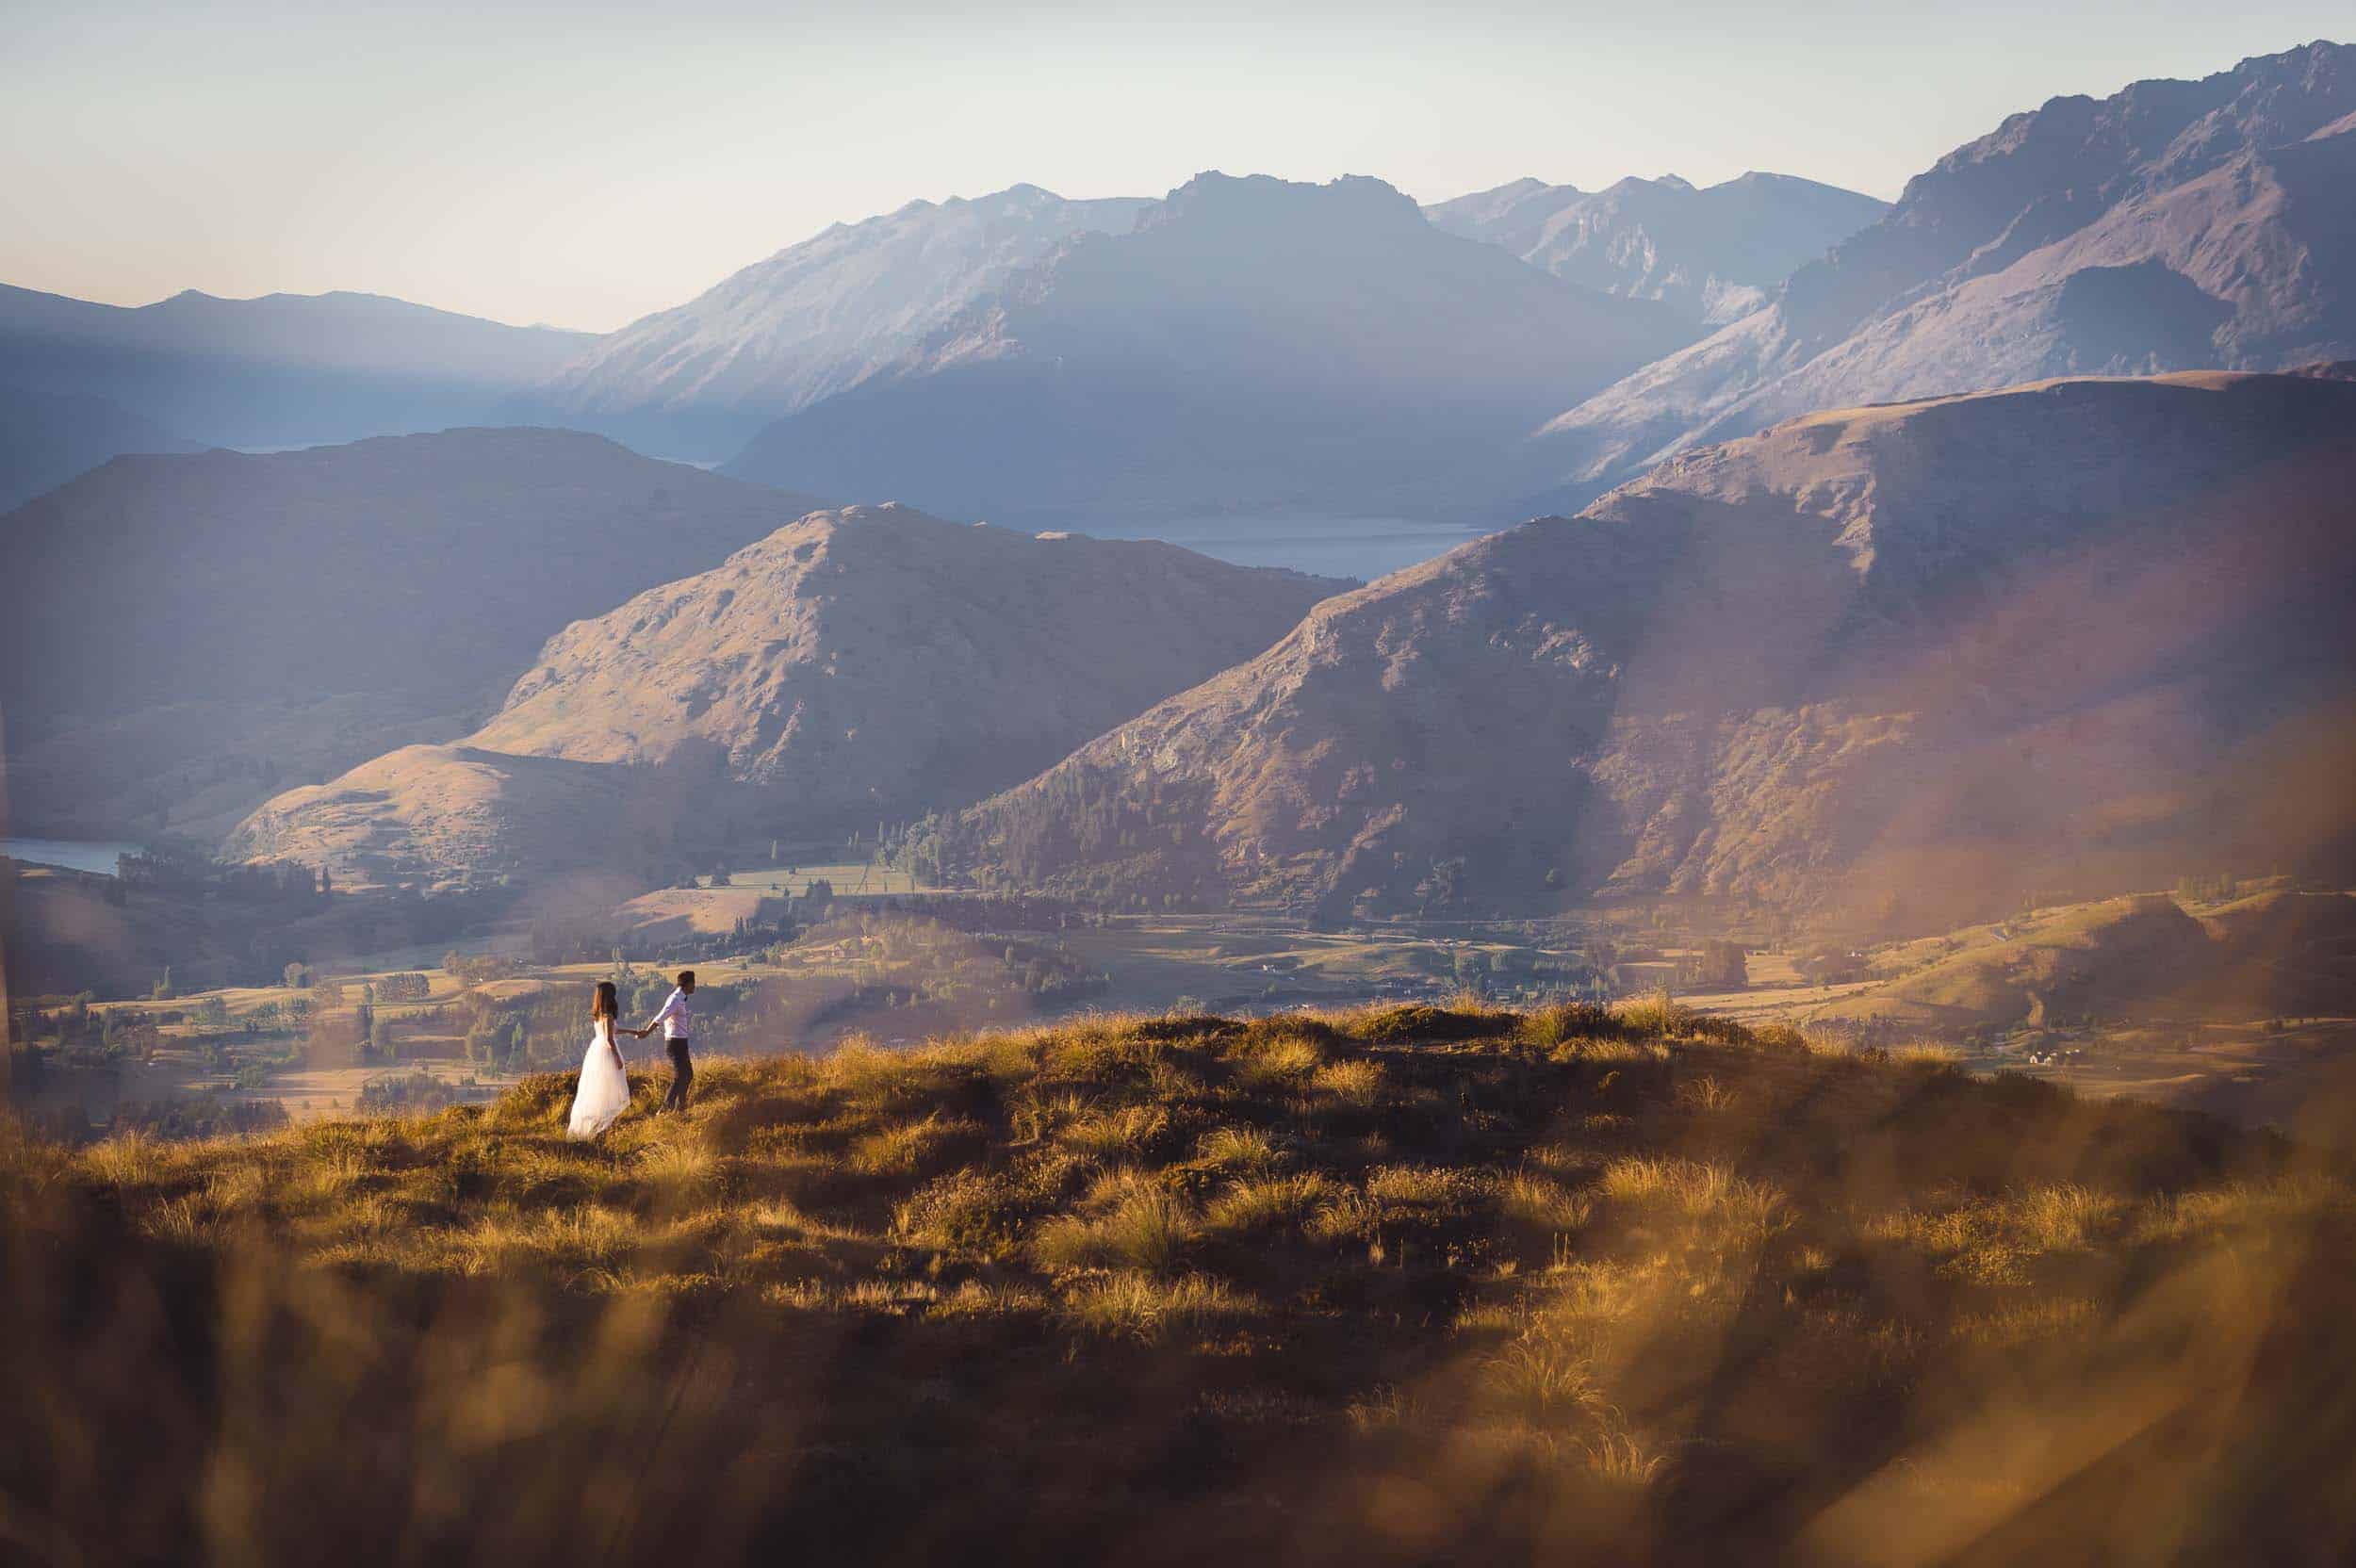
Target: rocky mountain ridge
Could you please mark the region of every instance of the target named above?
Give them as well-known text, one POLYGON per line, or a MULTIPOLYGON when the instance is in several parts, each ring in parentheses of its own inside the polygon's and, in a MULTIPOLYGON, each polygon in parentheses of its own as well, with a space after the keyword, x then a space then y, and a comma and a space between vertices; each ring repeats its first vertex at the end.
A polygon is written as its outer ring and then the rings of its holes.
POLYGON ((1688 446, 1742 435, 1813 409, 1988 388, 2062 374, 2137 374, 2198 368, 2276 369, 2356 356, 2356 224, 2344 195, 2356 176, 2356 48, 2321 41, 2195 81, 2140 81, 2107 99, 2059 97, 1950 154, 1911 182, 1890 211, 1790 277, 1768 306, 1619 382, 1548 422, 1538 444, 1554 454, 1565 496, 1587 497, 1688 446))
POLYGON ((1434 224, 1450 232, 1495 243, 1544 270, 1607 293, 1661 301, 1696 322, 1721 326, 1759 308, 1792 271, 1880 217, 1890 204, 1873 197, 1794 176, 1752 172, 1703 188, 1672 174, 1653 181, 1630 176, 1592 193, 1530 178, 1425 207, 1434 224))
POLYGON ((767 429, 727 471, 835 493, 893 497, 939 513, 1051 527, 1294 512, 1327 514, 1479 516, 1502 462, 1571 387, 1595 386, 1691 337, 1691 330, 1657 302, 1615 299, 1543 273, 1499 249, 1438 231, 1411 200, 1381 181, 1353 176, 1319 186, 1206 172, 1146 211, 1129 234, 1082 236, 975 302, 890 369, 767 429))

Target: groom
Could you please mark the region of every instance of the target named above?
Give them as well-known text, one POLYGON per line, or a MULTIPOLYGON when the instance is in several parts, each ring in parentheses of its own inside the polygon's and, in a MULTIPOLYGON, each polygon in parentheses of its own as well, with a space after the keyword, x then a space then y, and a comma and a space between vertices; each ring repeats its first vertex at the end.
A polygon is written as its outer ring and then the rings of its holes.
POLYGON ((673 1081, 661 1109, 685 1111, 694 1072, 690 1054, 692 1028, 691 1012, 688 1000, 695 990, 695 976, 691 969, 678 973, 676 988, 647 1025, 631 1032, 642 1040, 659 1025, 663 1028, 674 1070, 673 1081))

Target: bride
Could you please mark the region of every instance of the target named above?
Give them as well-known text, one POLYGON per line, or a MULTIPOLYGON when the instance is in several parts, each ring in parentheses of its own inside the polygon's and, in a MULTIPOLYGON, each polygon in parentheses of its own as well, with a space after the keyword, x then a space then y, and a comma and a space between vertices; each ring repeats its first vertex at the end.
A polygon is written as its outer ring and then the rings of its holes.
POLYGON ((593 1037, 582 1061, 570 1117, 568 1135, 575 1139, 595 1138, 607 1130, 628 1105, 630 1092, 615 1034, 618 1009, 615 987, 612 981, 598 982, 592 1009, 593 1037))

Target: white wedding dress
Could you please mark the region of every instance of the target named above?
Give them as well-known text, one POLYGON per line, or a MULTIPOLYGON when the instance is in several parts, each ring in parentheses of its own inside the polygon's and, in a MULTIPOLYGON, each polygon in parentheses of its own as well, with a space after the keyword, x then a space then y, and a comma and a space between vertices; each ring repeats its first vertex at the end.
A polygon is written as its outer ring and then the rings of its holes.
POLYGON ((595 1021, 592 1040, 582 1061, 570 1117, 568 1135, 575 1139, 596 1138, 608 1129, 629 1104, 630 1089, 614 1032, 614 1021, 600 1018, 595 1021))

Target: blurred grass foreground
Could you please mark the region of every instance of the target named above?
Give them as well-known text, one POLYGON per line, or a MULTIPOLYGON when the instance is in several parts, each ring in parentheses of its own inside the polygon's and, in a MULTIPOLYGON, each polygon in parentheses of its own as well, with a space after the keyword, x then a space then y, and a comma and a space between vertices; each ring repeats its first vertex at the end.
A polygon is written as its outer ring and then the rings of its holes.
POLYGON ((2356 1546, 2356 1192, 2324 1155, 2201 1119, 1963 1073, 1937 1052, 1854 1053, 1661 1006, 1507 1013, 1466 1004, 1262 1019, 1108 1017, 921 1048, 712 1064, 687 1118, 656 1119, 659 1075, 603 1143, 565 1141, 569 1076, 537 1076, 496 1103, 188 1144, 123 1137, 74 1152, 9 1134, 0 1153, 1 1557, 41 1563, 1107 1560, 1199 1563, 1214 1553, 1285 1561, 2346 1562, 2356 1546))

